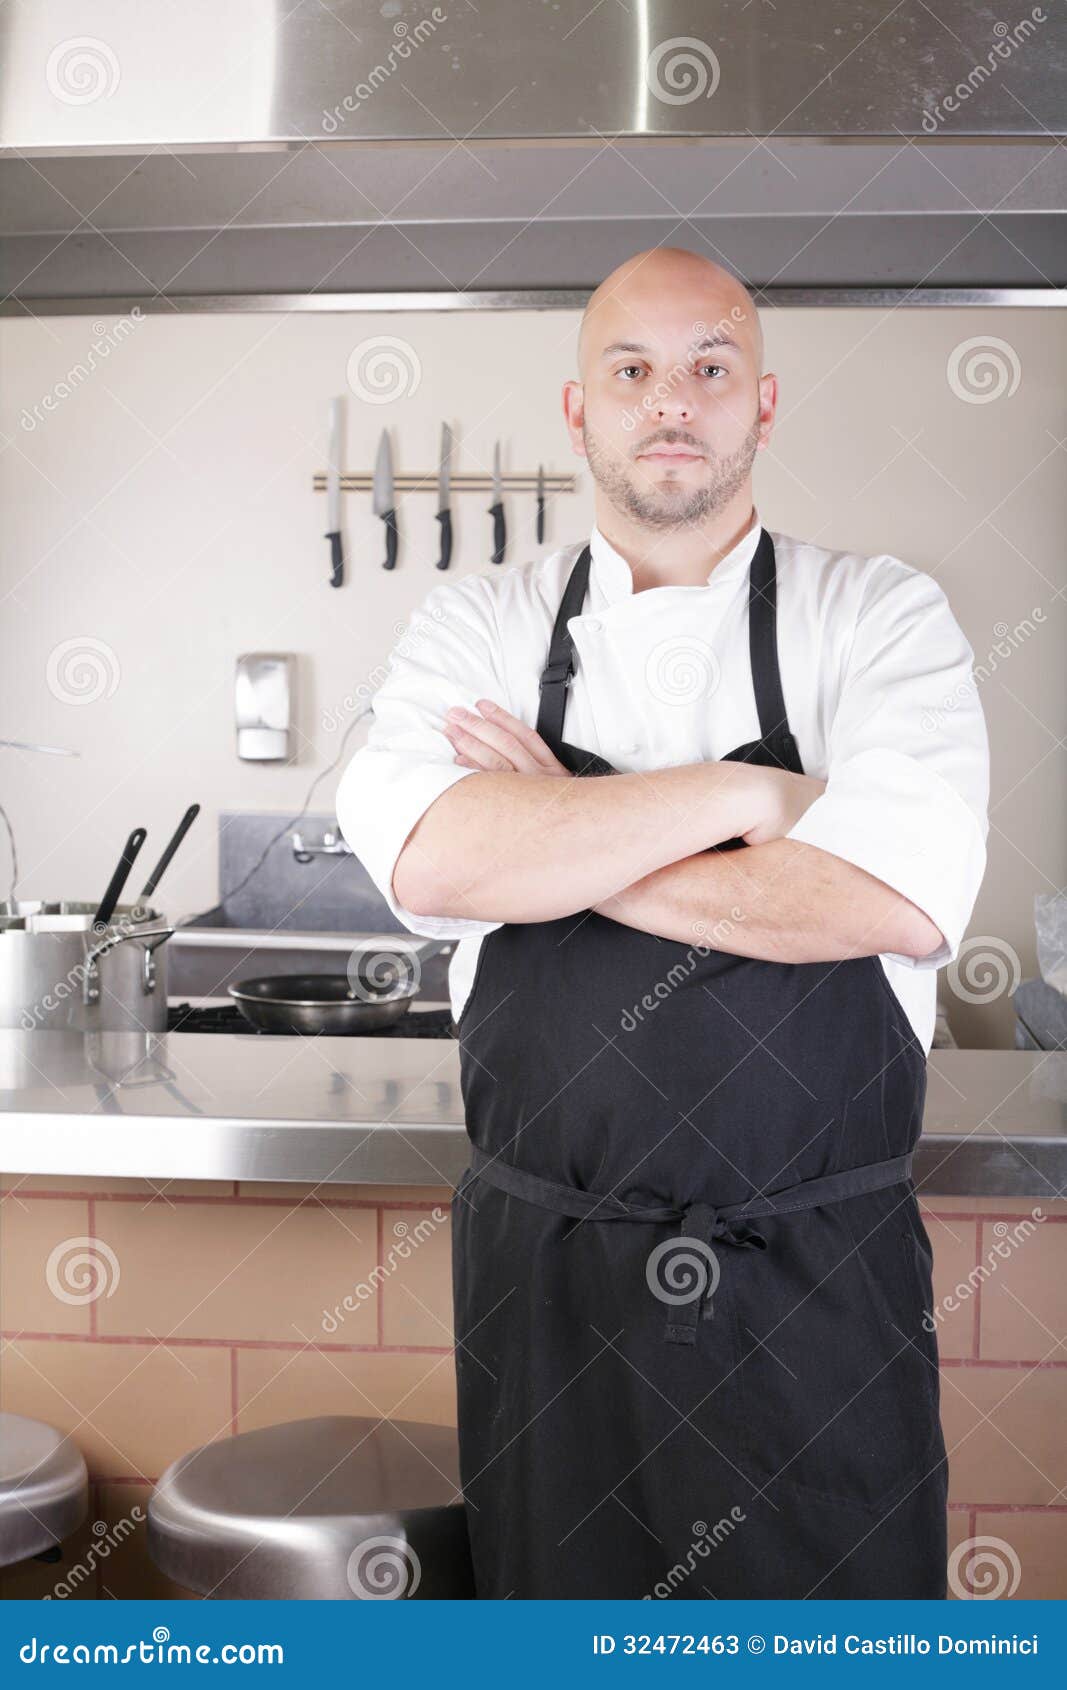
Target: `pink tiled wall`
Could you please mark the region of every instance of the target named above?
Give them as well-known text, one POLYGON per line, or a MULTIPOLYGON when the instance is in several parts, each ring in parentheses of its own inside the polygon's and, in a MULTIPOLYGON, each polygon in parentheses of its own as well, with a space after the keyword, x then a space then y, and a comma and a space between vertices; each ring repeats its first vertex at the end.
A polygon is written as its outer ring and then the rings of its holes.
MULTIPOLYGON (((0 1208, 0 1405, 72 1432, 86 1456, 93 1482, 89 1521, 58 1568, 32 1563, 0 1576, 0 1596, 67 1594, 60 1582, 76 1567, 78 1598, 183 1596, 154 1570, 144 1551, 143 1514, 152 1483, 171 1460, 198 1443, 281 1420, 333 1412, 455 1425, 448 1188, 329 1187, 314 1193, 299 1185, 78 1180, 4 1177, 0 1208), (96 1279, 83 1283, 76 1260, 82 1239, 95 1240, 96 1279)), ((1044 1206, 1045 1219, 940 1323, 943 1417, 951 1464, 950 1534, 960 1595, 990 1576, 1017 1597, 1067 1597, 1067 1201, 1044 1206)), ((1033 1207, 1025 1201, 933 1199, 923 1212, 934 1247, 938 1304, 1033 1207)))

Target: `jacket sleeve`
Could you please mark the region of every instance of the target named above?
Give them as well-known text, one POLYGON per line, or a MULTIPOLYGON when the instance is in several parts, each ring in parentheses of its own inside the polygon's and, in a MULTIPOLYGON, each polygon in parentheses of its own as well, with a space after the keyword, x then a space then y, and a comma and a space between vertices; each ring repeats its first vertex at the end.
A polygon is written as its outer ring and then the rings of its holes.
POLYGON ((495 618, 488 584, 476 577, 435 587, 416 611, 389 659, 387 674, 374 695, 372 724, 365 743, 346 764, 335 798, 338 826, 396 917, 414 933, 446 939, 491 932, 502 923, 468 918, 415 915, 400 904, 392 888, 393 869, 404 845, 422 815, 450 786, 476 772, 455 764, 453 748, 441 729, 445 712, 455 703, 473 710, 476 699, 487 696, 507 705, 508 695, 502 677, 495 618))
POLYGON ((871 573, 859 608, 853 641, 830 730, 827 787, 787 835, 856 864, 915 903, 940 929, 944 942, 926 958, 884 953, 907 967, 935 969, 955 960, 984 875, 988 829, 989 752, 985 722, 973 673, 973 652, 953 615, 944 592, 932 577, 887 557, 871 573))

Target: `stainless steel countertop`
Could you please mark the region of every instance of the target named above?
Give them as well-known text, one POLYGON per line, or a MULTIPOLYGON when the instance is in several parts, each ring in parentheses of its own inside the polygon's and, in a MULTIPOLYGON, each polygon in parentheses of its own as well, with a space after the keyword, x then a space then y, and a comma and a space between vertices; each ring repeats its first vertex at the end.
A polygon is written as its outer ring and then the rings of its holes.
MULTIPOLYGON (((4 1172, 94 1176, 453 1186, 468 1162, 456 1043, 451 1040, 265 1036, 253 1034, 102 1034, 0 1030, 0 1167, 4 1172)), ((928 1194, 997 1195, 1052 1199, 1067 1189, 1067 1054, 1015 1051, 935 1051, 930 1054, 926 1115, 915 1167, 917 1183, 928 1194)))

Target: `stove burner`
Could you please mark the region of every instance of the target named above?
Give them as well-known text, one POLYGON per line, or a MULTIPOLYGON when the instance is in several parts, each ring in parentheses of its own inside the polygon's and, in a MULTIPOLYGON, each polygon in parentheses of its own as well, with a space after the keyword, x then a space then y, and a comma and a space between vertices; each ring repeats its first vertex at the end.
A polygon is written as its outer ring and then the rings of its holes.
MULTIPOLYGON (((189 1033, 238 1033, 256 1036, 302 1036, 265 1032, 249 1023, 235 1004, 212 1006, 193 1006, 187 1003, 168 1005, 167 1031, 189 1033)), ((413 1008, 391 1025, 365 1031, 329 1036, 391 1038, 456 1038, 456 1032, 449 1007, 422 1011, 413 1008)))

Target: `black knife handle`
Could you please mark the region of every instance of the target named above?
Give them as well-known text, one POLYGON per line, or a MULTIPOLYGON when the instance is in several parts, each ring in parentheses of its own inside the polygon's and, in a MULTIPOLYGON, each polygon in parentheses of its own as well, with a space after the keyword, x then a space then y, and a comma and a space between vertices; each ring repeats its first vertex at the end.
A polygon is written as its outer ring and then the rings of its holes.
POLYGON ((451 510, 447 508, 437 512, 437 519, 441 526, 441 543, 440 556, 436 566, 439 570, 444 570, 449 567, 452 551, 452 533, 451 510))
POLYGON ((331 565, 331 587, 340 587, 343 582, 343 553, 342 536, 340 531, 326 533, 326 537, 330 543, 331 565))
POLYGON ((493 552, 491 560, 495 565, 503 563, 506 541, 506 532, 504 510, 503 503, 497 503, 488 508, 494 520, 494 535, 493 552))
POLYGON ((385 512, 383 519, 386 525, 386 557, 382 567, 387 570, 393 570, 396 565, 398 550, 398 531, 396 513, 395 508, 385 512))
POLYGON ((537 543, 541 544, 544 539, 545 523, 545 495, 537 495, 536 533, 537 543))

